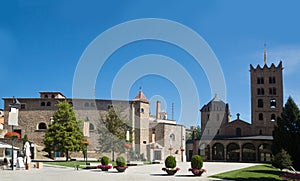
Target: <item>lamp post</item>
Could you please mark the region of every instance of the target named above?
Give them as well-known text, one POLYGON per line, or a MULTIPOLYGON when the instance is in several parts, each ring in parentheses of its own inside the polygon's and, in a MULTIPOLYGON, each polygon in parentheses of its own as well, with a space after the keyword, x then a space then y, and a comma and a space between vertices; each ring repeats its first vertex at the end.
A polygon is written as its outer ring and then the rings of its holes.
MULTIPOLYGON (((13 97, 12 104, 9 105, 10 108, 9 113, 8 121, 8 125, 11 125, 12 127, 12 132, 14 132, 14 126, 18 126, 18 111, 20 107, 20 105, 21 105, 19 101, 13 97)), ((14 170, 14 137, 12 137, 12 170, 14 170)))

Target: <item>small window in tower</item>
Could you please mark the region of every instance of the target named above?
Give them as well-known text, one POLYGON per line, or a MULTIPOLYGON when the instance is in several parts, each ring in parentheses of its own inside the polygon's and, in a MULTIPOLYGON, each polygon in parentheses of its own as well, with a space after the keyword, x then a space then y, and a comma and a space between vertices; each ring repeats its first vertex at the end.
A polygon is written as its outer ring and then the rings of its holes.
POLYGON ((48 98, 48 95, 45 95, 44 98, 48 98))
POLYGON ((276 108, 276 100, 275 99, 271 99, 270 102, 270 108, 276 108))
POLYGON ((264 90, 265 89, 261 88, 261 94, 264 95, 264 90))
POLYGON ((140 112, 143 113, 144 113, 144 109, 142 108, 140 108, 140 112))
POLYGON ((262 130, 259 130, 259 135, 262 135, 262 130))
POLYGON ((261 89, 259 88, 257 88, 257 95, 261 95, 261 89))
POLYGON ((45 102, 41 102, 41 106, 45 106, 45 102))
POLYGON ((26 104, 21 104, 20 110, 21 109, 25 109, 26 108, 26 104))
POLYGON ((175 135, 172 133, 170 136, 170 140, 173 141, 175 141, 175 135))
POLYGON ((47 102, 47 106, 51 106, 51 102, 47 102))
POLYGON ((275 121, 276 120, 276 116, 277 115, 273 114, 271 116, 271 121, 275 121))
POLYGON ((261 80, 261 84, 264 84, 264 78, 262 76, 261 80))
POLYGON ((257 84, 260 84, 260 78, 257 78, 257 84))
POLYGON ((50 96, 53 98, 55 98, 55 95, 53 94, 50 96))
POLYGON ((275 81, 275 77, 269 77, 269 84, 275 84, 276 82, 275 81))
POLYGON ((276 88, 274 87, 270 88, 269 89, 269 94, 272 95, 276 95, 276 88))
POLYGON ((259 113, 259 120, 263 120, 263 113, 259 113))
POLYGON ((262 99, 258 99, 258 106, 259 108, 263 108, 263 100, 262 99))
POLYGON ((91 122, 89 125, 89 131, 92 132, 96 129, 95 128, 93 124, 91 122))
POLYGON ((241 128, 236 128, 236 136, 241 136, 241 128))
POLYGON ((210 114, 207 114, 207 120, 209 120, 210 114))

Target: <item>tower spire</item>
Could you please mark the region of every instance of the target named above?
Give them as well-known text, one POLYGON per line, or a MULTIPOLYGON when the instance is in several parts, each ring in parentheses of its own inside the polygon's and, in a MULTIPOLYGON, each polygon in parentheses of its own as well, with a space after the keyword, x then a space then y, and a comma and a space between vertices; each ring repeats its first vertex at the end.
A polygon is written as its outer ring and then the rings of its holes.
POLYGON ((264 45, 264 65, 266 65, 267 58, 266 47, 266 42, 264 45))

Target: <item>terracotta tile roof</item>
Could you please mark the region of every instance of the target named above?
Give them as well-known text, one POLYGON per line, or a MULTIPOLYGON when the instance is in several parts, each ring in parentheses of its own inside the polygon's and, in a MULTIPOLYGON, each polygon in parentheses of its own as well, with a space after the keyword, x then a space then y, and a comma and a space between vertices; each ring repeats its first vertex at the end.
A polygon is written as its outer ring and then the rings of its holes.
POLYGON ((149 102, 149 101, 146 97, 142 91, 139 91, 139 92, 135 97, 133 100, 134 101, 138 101, 149 102))

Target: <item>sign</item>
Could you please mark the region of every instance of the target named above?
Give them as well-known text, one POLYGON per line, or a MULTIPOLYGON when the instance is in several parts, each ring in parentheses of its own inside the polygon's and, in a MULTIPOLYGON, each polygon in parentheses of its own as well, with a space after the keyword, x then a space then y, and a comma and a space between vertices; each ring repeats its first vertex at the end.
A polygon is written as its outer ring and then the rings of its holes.
POLYGON ((18 110, 19 109, 15 108, 12 107, 9 113, 8 120, 8 125, 17 126, 18 126, 18 110))

